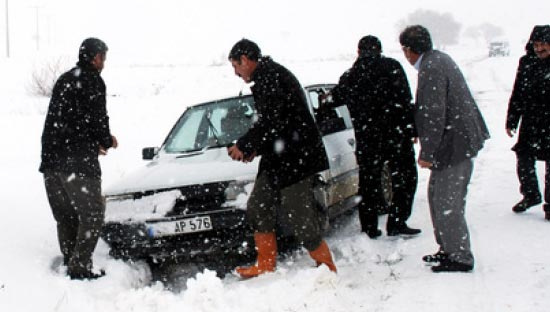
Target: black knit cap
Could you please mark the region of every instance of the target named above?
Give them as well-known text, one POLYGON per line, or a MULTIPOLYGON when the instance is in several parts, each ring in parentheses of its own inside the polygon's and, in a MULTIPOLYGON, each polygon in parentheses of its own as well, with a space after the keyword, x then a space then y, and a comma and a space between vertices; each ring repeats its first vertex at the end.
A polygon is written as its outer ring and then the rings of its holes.
POLYGON ((377 55, 381 54, 382 50, 382 48, 380 40, 376 37, 371 35, 367 35, 360 39, 359 44, 358 42, 358 47, 360 55, 377 55))
POLYGON ((79 61, 85 63, 90 63, 96 55, 101 53, 105 53, 109 50, 107 46, 102 40, 95 38, 86 38, 82 43, 79 50, 79 61))

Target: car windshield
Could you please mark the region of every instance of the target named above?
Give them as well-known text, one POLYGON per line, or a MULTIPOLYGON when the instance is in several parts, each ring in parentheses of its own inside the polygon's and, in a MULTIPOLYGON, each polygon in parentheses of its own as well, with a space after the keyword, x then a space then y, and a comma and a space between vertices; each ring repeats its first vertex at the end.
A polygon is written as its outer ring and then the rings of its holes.
POLYGON ((183 114, 169 135, 165 143, 164 151, 168 153, 186 153, 216 147, 220 147, 225 146, 238 139, 247 132, 254 120, 255 113, 253 105, 253 96, 242 96, 191 107, 183 114))

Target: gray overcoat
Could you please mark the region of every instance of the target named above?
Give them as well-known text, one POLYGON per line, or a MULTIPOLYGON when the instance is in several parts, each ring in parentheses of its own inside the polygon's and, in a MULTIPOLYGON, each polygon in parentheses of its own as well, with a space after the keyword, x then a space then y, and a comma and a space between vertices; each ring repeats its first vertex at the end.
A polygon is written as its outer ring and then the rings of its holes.
POLYGON ((435 170, 455 165, 469 158, 475 157, 490 135, 479 109, 469 89, 462 73, 454 61, 445 53, 435 50, 431 50, 423 54, 420 65, 418 76, 418 84, 416 98, 415 121, 420 141, 420 159, 432 163, 435 170))

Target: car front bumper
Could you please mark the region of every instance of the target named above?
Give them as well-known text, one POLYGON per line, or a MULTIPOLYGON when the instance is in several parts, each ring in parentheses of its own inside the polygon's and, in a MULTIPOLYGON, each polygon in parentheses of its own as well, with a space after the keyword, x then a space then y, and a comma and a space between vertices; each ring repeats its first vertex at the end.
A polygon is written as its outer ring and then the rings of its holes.
POLYGON ((245 219, 245 211, 233 208, 211 211, 200 214, 170 217, 142 222, 133 222, 129 221, 121 222, 108 221, 103 228, 102 237, 111 247, 111 256, 127 260, 136 260, 143 259, 157 261, 163 261, 169 258, 178 262, 198 261, 213 261, 228 257, 249 257, 253 252, 252 233, 248 228, 245 219), (207 231, 188 233, 184 233, 155 237, 148 228, 147 224, 157 222, 168 222, 195 217, 209 215, 213 228, 207 231))

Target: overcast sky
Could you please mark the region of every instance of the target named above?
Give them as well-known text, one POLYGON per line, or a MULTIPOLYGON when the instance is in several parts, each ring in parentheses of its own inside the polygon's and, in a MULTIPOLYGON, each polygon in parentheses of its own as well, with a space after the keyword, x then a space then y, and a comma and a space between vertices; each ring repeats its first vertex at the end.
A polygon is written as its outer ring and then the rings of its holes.
MULTIPOLYGON (((191 1, 169 0, 47 0, 9 0, 10 49, 12 57, 34 55, 37 51, 41 54, 66 54, 71 56, 84 37, 94 36, 104 39, 111 48, 110 57, 116 59, 159 63, 178 62, 185 63, 199 61, 205 63, 224 58, 233 43, 244 36, 258 42, 265 53, 286 58, 299 58, 333 56, 354 52, 358 38, 370 33, 379 36, 386 48, 397 47, 398 30, 395 23, 406 17, 395 13, 423 9, 452 14, 465 28, 487 22, 503 28, 512 41, 527 38, 534 24, 549 23, 550 1, 528 0, 506 3, 502 1, 476 1, 472 0, 456 1, 426 0, 406 1, 387 0, 383 1, 348 0, 329 1, 323 0, 310 1, 286 0, 255 1, 245 0, 220 1, 212 0, 191 1)), ((0 47, 5 47, 5 6, 0 4, 0 47)))

